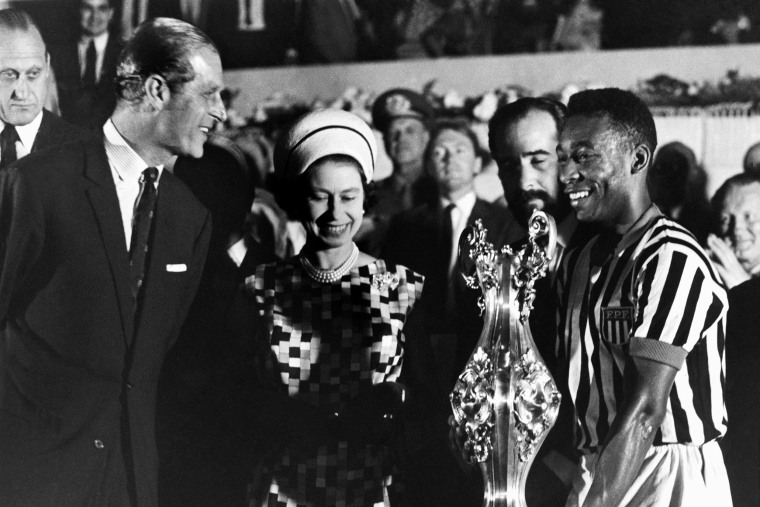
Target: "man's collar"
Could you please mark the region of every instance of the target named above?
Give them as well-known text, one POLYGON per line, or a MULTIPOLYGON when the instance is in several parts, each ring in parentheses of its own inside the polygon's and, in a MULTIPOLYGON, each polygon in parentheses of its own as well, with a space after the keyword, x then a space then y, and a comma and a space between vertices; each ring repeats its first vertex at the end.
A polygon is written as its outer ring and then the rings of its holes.
MULTIPOLYGON (((110 118, 103 126, 103 130, 105 142, 105 147, 109 160, 122 180, 130 178, 139 178, 144 170, 150 166, 132 148, 118 131, 110 118)), ((157 167, 160 179, 164 166, 160 165, 155 167, 157 167)))
POLYGON ((107 45, 109 37, 109 30, 97 36, 93 37, 85 35, 80 35, 79 45, 86 48, 89 44, 91 40, 95 42, 95 46, 98 53, 102 53, 107 45))
POLYGON ((472 190, 459 198, 459 199, 453 201, 449 199, 445 198, 441 198, 442 208, 446 209, 445 208, 449 205, 447 204, 453 203, 455 206, 463 211, 465 216, 469 216, 473 209, 477 199, 476 193, 472 190))
POLYGON ((619 248, 623 248, 631 244, 639 238, 639 233, 644 230, 655 220, 661 216, 663 216, 663 214, 656 204, 652 203, 629 229, 622 236, 622 238, 619 244, 619 248))
MULTIPOLYGON (((43 115, 42 109, 35 118, 28 124, 21 126, 15 126, 17 132, 23 146, 29 150, 31 150, 40 127, 43 115)), ((0 122, 4 129, 6 123, 0 122)))

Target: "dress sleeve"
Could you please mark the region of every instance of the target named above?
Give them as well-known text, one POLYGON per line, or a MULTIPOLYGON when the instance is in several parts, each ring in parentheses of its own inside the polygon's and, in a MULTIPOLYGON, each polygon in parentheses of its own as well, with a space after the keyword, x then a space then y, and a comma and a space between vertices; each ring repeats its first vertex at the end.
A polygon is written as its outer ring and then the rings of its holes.
POLYGON ((713 326, 725 325, 725 314, 727 310, 727 296, 712 270, 708 260, 696 245, 672 241, 665 242, 643 261, 640 269, 635 276, 635 291, 634 295, 636 311, 631 336, 631 354, 665 363, 679 368, 688 354, 713 326))

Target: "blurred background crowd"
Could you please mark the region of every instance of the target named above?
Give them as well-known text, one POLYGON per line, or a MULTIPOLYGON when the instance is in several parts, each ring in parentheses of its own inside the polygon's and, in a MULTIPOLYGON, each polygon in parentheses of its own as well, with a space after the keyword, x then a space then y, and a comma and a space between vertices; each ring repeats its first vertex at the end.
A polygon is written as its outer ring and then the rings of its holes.
MULTIPOLYGON (((128 33, 146 17, 169 16, 189 21, 204 30, 219 46, 225 69, 283 65, 386 60, 573 50, 593 50, 755 42, 760 41, 760 5, 749 0, 404 0, 126 0, 113 0, 114 26, 120 33, 128 33), (266 47, 268 51, 250 51, 250 47, 266 47)), ((49 44, 57 44, 76 33, 72 0, 38 0, 31 2, 7 0, 1 4, 22 5, 39 18, 41 30, 49 44)))

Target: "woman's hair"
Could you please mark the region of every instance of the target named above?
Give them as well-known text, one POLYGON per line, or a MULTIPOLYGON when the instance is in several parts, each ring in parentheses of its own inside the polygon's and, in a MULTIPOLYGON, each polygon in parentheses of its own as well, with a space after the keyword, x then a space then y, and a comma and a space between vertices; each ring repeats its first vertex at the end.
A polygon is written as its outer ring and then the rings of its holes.
POLYGON ((364 193, 364 209, 369 210, 374 202, 374 183, 368 181, 360 165, 353 157, 342 154, 324 156, 314 162, 294 180, 289 182, 279 179, 275 183, 274 193, 278 203, 291 220, 299 220, 303 215, 307 197, 309 178, 315 167, 325 163, 329 164, 348 163, 356 169, 360 176, 364 193))

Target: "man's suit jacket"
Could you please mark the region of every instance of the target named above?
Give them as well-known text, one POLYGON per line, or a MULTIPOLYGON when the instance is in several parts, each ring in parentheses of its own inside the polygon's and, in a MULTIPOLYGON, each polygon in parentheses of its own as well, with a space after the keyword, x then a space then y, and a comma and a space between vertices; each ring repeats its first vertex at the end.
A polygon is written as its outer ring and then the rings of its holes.
MULTIPOLYGON (((452 333, 457 335, 457 348, 454 371, 459 373, 472 352, 482 327, 482 322, 477 305, 479 291, 467 287, 455 267, 453 294, 456 316, 448 315, 446 308, 446 296, 448 284, 448 264, 441 254, 444 212, 439 201, 430 204, 425 204, 399 214, 392 218, 386 238, 383 258, 387 261, 402 264, 426 276, 425 287, 420 303, 425 316, 426 328, 429 334, 452 333)), ((467 221, 468 226, 480 219, 488 231, 487 238, 496 248, 518 240, 524 233, 509 209, 478 199, 467 221)))
POLYGON ((154 218, 151 244, 140 312, 136 310, 131 294, 127 246, 114 183, 101 138, 95 138, 28 155, 0 174, 0 505, 69 506, 96 505, 131 505, 157 505, 157 458, 154 431, 157 382, 163 359, 176 338, 197 286, 206 254, 211 225, 209 214, 183 184, 166 171, 161 176, 154 218))
POLYGON ((757 359, 760 354, 760 278, 753 278, 734 287, 728 292, 729 306, 727 317, 726 346, 726 404, 728 420, 728 430, 721 444, 725 459, 734 505, 738 507, 760 506, 760 432, 757 427, 760 416, 760 374, 758 370, 757 359))
POLYGON ((32 153, 73 141, 80 140, 91 137, 90 133, 84 129, 73 124, 63 119, 57 115, 43 108, 43 117, 33 143, 30 153, 32 153))
POLYGON ((78 39, 74 39, 65 45, 51 48, 51 61, 55 74, 59 96, 59 103, 62 117, 71 122, 95 130, 100 129, 113 111, 116 101, 113 81, 115 74, 118 57, 121 50, 121 42, 116 34, 110 33, 106 47, 102 65, 100 78, 93 90, 87 89, 82 82, 78 51, 78 39))

